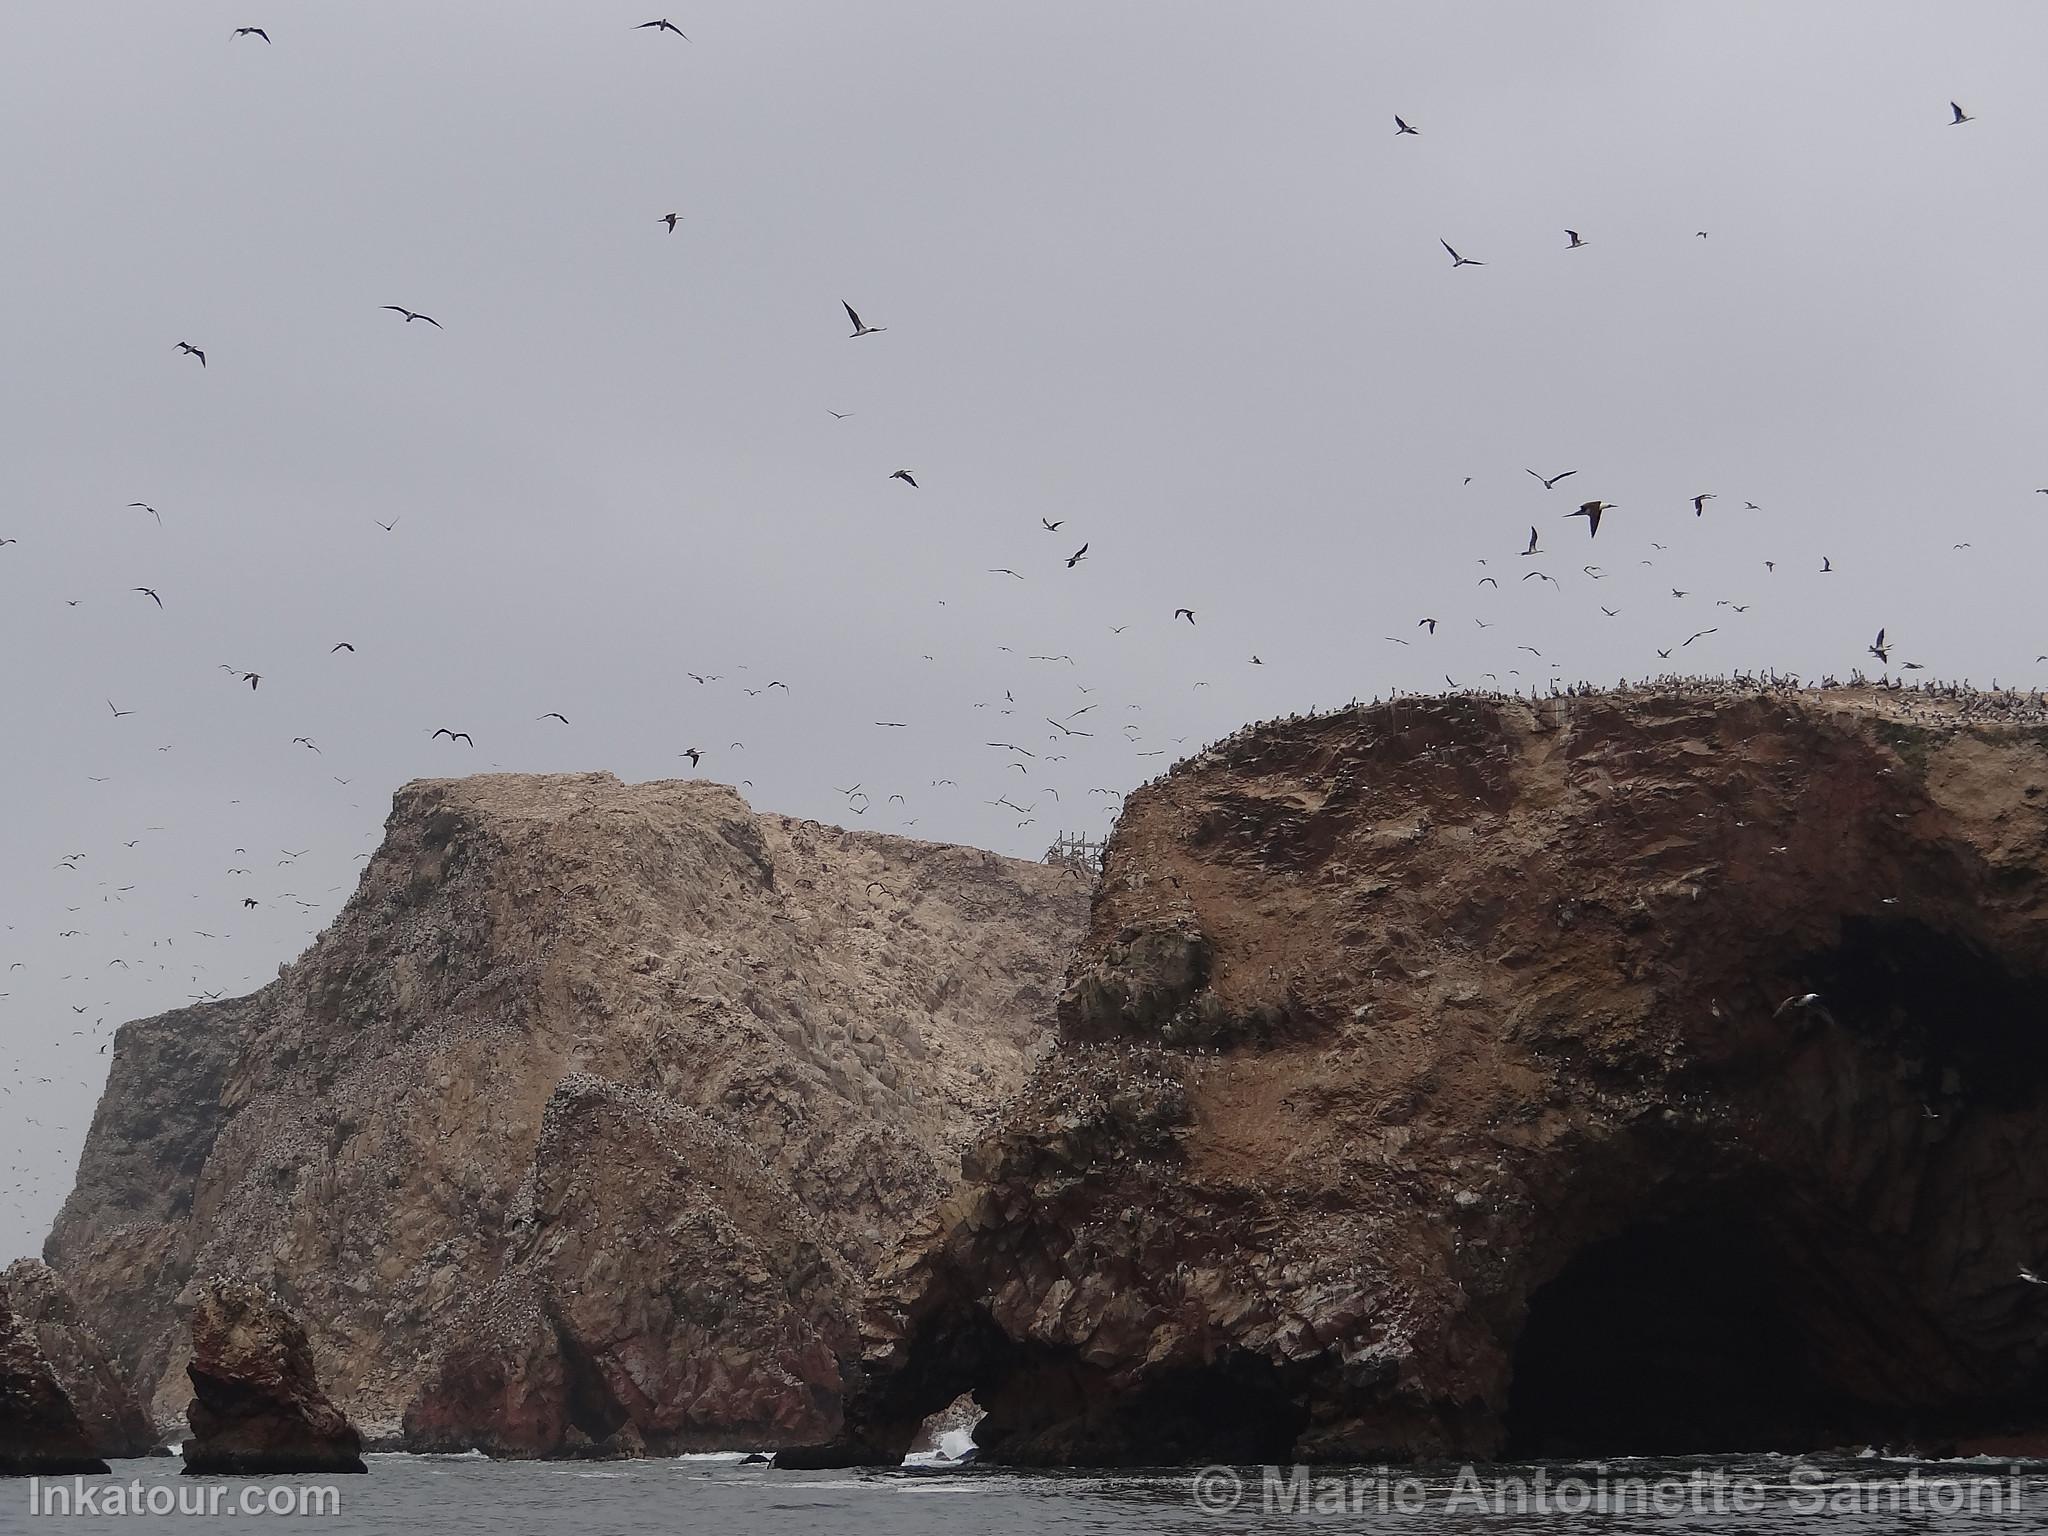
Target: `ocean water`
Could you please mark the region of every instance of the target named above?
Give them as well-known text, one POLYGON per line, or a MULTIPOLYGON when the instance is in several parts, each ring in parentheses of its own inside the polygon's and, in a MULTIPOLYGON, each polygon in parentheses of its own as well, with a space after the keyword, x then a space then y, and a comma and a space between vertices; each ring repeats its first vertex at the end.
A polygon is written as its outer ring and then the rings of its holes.
POLYGON ((1023 1472, 922 1461, 893 1472, 781 1472, 728 1455, 606 1463, 496 1463, 480 1458, 377 1455, 364 1477, 279 1479, 183 1478, 176 1458, 117 1462, 110 1477, 84 1480, 103 1502, 116 1485, 146 1512, 50 1513, 52 1491, 76 1492, 70 1478, 34 1487, 25 1479, 0 1479, 0 1536, 57 1529, 80 1533, 229 1528, 237 1532, 433 1533, 437 1536, 556 1536, 560 1533, 776 1532, 807 1536, 953 1536, 957 1533, 1205 1533, 1209 1536, 1278 1529, 1452 1533, 1597 1531, 1748 1536, 1925 1532, 2036 1532, 2048 1530, 2048 1464, 1980 1460, 1922 1463, 1875 1457, 1634 1459, 1418 1468, 1284 1468, 1167 1469, 1113 1472, 1023 1472), (149 1500, 214 1498, 217 1487, 224 1508, 211 1515, 149 1514, 149 1500), (265 1512, 328 1487, 340 1506, 324 1512, 265 1512))

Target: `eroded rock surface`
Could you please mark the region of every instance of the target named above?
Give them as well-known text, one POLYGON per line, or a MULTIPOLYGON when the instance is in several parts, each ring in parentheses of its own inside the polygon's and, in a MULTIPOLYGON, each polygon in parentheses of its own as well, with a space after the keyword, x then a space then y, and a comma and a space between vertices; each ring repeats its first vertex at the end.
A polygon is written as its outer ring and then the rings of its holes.
POLYGON ((104 1473, 109 1470, 39 1345, 33 1328, 0 1297, 0 1476, 48 1476, 104 1473))
POLYGON ((967 1389, 989 1410, 976 1438, 990 1460, 1090 1463, 1709 1451, 1891 1442, 1931 1447, 2048 1424, 2048 1289, 2021 1277, 2048 1257, 2048 750, 2039 703, 1847 690, 1802 693, 1731 686, 1546 700, 1422 699, 1249 729, 1131 797, 1113 842, 1053 1054, 1000 1128, 969 1153, 970 1180, 909 1237, 873 1283, 842 1439, 789 1457, 808 1464, 895 1459, 923 1416, 967 1389))
POLYGON ((45 1251, 164 1424, 185 1409, 186 1318, 202 1276, 236 1273, 271 1288, 304 1323, 322 1383, 373 1439, 397 1436, 407 1411, 426 1444, 540 1456, 648 1444, 758 1444, 825 1434, 839 1411, 834 1361, 857 1278, 957 1179, 959 1152, 1048 1042, 1063 969, 1086 919, 1084 884, 1057 868, 754 813, 731 789, 696 781, 628 786, 602 775, 480 777, 407 786, 354 896, 310 950, 258 994, 124 1026, 78 1179, 45 1251))
POLYGON ((203 1287, 191 1315, 192 1347, 186 1370, 194 1391, 188 1414, 192 1435, 182 1447, 187 1474, 364 1473, 359 1433, 320 1389, 305 1330, 273 1297, 248 1282, 214 1278, 203 1287))
POLYGON ((84 1320, 76 1304, 54 1272, 38 1261, 22 1258, 0 1273, 0 1305, 13 1311, 31 1333, 77 1415, 88 1440, 102 1457, 129 1458, 156 1454, 162 1447, 127 1379, 105 1346, 84 1320))

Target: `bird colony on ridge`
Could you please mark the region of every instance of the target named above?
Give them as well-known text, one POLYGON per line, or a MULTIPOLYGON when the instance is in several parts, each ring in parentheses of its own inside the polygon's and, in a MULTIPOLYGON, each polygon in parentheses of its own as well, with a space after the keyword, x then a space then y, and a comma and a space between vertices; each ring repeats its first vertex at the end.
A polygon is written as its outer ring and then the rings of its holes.
MULTIPOLYGON (((916 836, 945 834, 963 796, 1005 814, 1024 853, 1075 826, 1106 826, 1127 789, 1199 750, 1199 737, 1177 733, 1173 703, 1090 672, 1099 647, 1150 631, 1170 645, 1192 644, 1221 628, 1234 666, 1284 671, 1286 659, 1245 614, 1217 610, 1204 592, 1150 611, 1125 603, 1115 584, 1119 562, 1141 559, 1098 514, 1057 509, 1015 529, 1007 564, 959 570, 958 584, 929 598, 973 612, 979 583, 1097 582, 1101 620, 1087 647, 1052 633, 1036 651, 998 645, 986 660, 986 694, 953 719, 918 718, 878 700, 873 732, 934 731, 947 743, 926 780, 869 782, 858 743, 831 747, 851 770, 832 781, 848 824, 916 836)), ((1660 501, 1607 501, 1597 462, 1446 475, 1446 482, 1492 498, 1525 533, 1477 546, 1466 571, 1416 576, 1412 612, 1386 615, 1379 643, 1417 651, 1451 630, 1487 632, 1507 623, 1503 588, 1525 586, 1609 619, 1653 620, 1652 644, 1614 650, 1609 674, 1670 675, 1675 657, 1716 671, 1712 643, 1762 604, 1803 602, 1807 583, 1853 581, 1854 551, 1810 549, 1779 536, 1769 496, 1753 488, 1673 483, 1660 501), (1751 582, 1739 591, 1701 591, 1668 541, 1725 518, 1755 547, 1751 582)), ((117 1015, 107 997, 110 972, 147 973, 157 1007, 217 999, 253 979, 221 975, 240 920, 282 907, 303 935, 338 904, 347 883, 302 888, 293 872, 311 851, 224 843, 228 895, 192 898, 189 923, 164 931, 128 931, 119 910, 136 888, 125 856, 165 827, 109 823, 81 827, 50 870, 16 874, 46 892, 47 926, 1 934, 0 1029, 22 1029, 6 999, 30 972, 52 972, 67 1009, 65 1070, 83 1082, 99 1080, 117 1015), (109 951, 80 966, 92 938, 109 951)), ((805 709, 799 657, 755 654, 710 665, 684 658, 671 673, 682 695, 668 754, 677 769, 749 786, 748 712, 805 709)), ((519 768, 541 732, 579 734, 585 717, 574 692, 536 691, 519 717, 448 712, 411 722, 435 772, 519 768)), ((383 634, 334 634, 302 653, 183 657, 241 696, 274 697, 314 667, 359 669, 361 689, 374 695, 381 667, 410 665, 383 634)), ((1485 284, 1516 262, 1596 263, 1611 244, 1586 220, 1556 230, 1553 249, 1496 250, 1458 230, 1416 233, 1439 282, 1485 284)), ((819 292, 791 300, 814 316, 820 344, 872 350, 897 345, 921 324, 914 298, 819 292)), ((1440 669, 1443 689, 1491 694, 1569 694, 1562 663, 1510 626, 1489 637, 1491 667, 1440 669)), ((462 347, 465 323, 459 294, 370 292, 342 299, 420 347, 462 347)), ((187 599, 172 580, 151 572, 147 549, 122 547, 124 577, 59 596, 68 609, 126 602, 169 620, 187 599)), ((205 391, 242 366, 244 353, 167 312, 159 356, 183 374, 170 387, 205 391)), ((1902 687, 1924 670, 1910 629, 1873 613, 1873 624, 1834 646, 1857 681, 1868 658, 1885 686, 1902 687)), ((908 506, 928 507, 951 493, 910 442, 870 445, 873 480, 908 506)), ((354 784, 347 742, 303 716, 278 741, 344 789, 354 784)), ((0 525, 0 595, 17 604, 38 582, 36 538, 0 525)), ((98 720, 126 732, 163 731, 147 696, 114 678, 112 696, 87 701, 98 720)), ((651 186, 637 228, 681 250, 700 227, 651 186)), ((1404 107, 1385 130, 1391 154, 1427 153, 1438 125, 1425 110, 1404 107)), ((167 541, 179 535, 180 508, 145 485, 121 510, 167 541)), ((31 1118, 54 1078, 16 1066, 0 1078, 0 1103, 31 1118)), ((222 43, 272 58, 295 45, 292 26, 235 25, 222 43)), ((702 49, 703 44, 666 17, 618 25, 646 48, 702 49)), ((397 553, 418 520, 363 511, 361 536, 397 553)), ((862 398, 814 406, 819 433, 860 433, 862 398)), ((1929 129, 1995 130, 1954 103, 1930 103, 1929 129)), ((1713 253, 1719 237, 1706 228, 1671 229, 1672 248, 1713 253)), ((25 1178, 44 1174, 17 1164, 0 1179, 0 1205, 25 1178)), ((593 767, 605 764, 607 741, 593 734, 578 746, 593 767)), ((1211 677, 1187 676, 1189 693, 1211 687, 1211 677)), ((374 801, 392 786, 363 784, 374 801)))

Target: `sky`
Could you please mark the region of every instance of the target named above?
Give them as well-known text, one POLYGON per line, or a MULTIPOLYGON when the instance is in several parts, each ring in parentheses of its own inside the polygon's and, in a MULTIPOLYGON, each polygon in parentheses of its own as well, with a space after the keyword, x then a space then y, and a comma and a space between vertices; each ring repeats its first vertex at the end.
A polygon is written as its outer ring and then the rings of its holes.
POLYGON ((638 27, 652 9, 489 0, 216 5, 11 0, 0 62, 0 276, 9 299, 0 385, 0 804, 0 1260, 36 1250, 70 1183, 119 1023, 270 980, 339 910, 402 782, 482 771, 590 771, 735 782, 758 809, 1038 857, 1057 831, 1104 832, 1122 793, 1243 722, 1403 691, 1764 670, 1847 678, 1882 625, 1907 676, 2035 685, 2048 675, 2038 573, 2048 552, 2044 245, 2048 12, 2033 4, 1217 4, 1202 0, 753 4, 672 10, 683 37, 638 27), (1589 498, 1612 504, 1595 538, 1568 512, 1589 498), (852 338, 842 301, 883 331, 852 338))

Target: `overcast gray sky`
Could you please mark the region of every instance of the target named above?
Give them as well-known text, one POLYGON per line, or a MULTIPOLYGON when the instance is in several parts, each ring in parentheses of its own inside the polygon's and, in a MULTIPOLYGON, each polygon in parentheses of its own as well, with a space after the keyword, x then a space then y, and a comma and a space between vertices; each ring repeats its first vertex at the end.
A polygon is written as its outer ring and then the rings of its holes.
POLYGON ((1059 828, 1103 830, 1119 792, 1242 721, 1399 689, 1647 675, 1670 646, 1689 670, 1851 671, 1879 625, 1924 674, 2036 682, 2048 480, 2042 8, 2030 4, 1571 5, 1088 3, 690 6, 671 12, 691 40, 633 28, 653 7, 466 0, 273 6, 12 0, 0 55, 0 272, 8 298, 0 422, 0 639, 9 662, 0 766, 0 1259, 35 1249, 67 1187, 120 1021, 266 980, 337 910, 403 780, 497 768, 679 776, 686 746, 760 808, 1036 856, 1059 828), (1616 504, 1593 544, 1565 512, 1594 496, 1616 504), (1048 724, 1092 702, 1060 763, 1048 724), (849 340, 842 298, 885 334, 849 340), (861 817, 833 789, 859 780, 874 797, 861 817), (990 740, 1041 753, 1025 775, 990 740), (1546 493, 1524 470, 1579 472, 1546 493))

